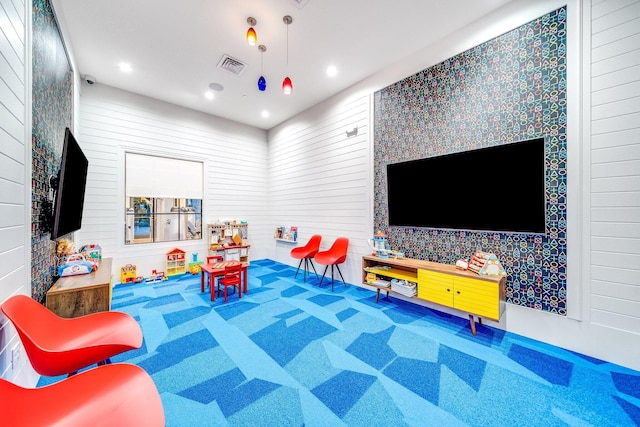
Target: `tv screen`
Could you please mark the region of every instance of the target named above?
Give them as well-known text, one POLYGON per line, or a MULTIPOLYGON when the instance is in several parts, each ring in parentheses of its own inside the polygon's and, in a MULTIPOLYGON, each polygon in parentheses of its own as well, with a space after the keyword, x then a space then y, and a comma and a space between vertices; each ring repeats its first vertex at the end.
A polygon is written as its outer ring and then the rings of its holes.
POLYGON ((57 190, 54 183, 55 197, 53 213, 54 217, 51 238, 53 240, 77 230, 81 228, 82 217, 88 165, 88 161, 68 127, 65 134, 61 161, 57 179, 57 190))
POLYGON ((545 144, 542 138, 440 156, 387 165, 387 189, 390 226, 406 226, 481 231, 545 233, 545 144))

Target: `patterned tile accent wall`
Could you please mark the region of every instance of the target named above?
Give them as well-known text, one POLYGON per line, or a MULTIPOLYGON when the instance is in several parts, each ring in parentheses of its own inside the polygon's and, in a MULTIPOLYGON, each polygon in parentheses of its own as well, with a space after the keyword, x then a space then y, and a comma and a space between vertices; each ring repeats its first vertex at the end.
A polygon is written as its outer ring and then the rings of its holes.
POLYGON ((73 75, 51 6, 47 0, 33 0, 32 7, 33 30, 32 107, 32 214, 31 247, 32 255, 31 274, 32 298, 44 303, 46 293, 51 286, 55 268, 54 249, 46 219, 51 208, 48 202, 49 177, 57 173, 62 150, 65 127, 72 127, 73 103, 73 75))
MULTIPOLYGON (((566 316, 567 209, 566 86, 566 8, 561 8, 381 90, 375 94, 374 121, 374 159, 375 189, 374 227, 387 233, 392 247, 404 251, 408 257, 453 264, 457 259, 468 258, 477 250, 491 251, 497 255, 508 273, 506 296, 507 302, 566 316), (386 183, 386 164, 493 146, 537 137, 545 137, 547 231, 544 235, 495 232, 481 232, 388 226, 386 183)), ((512 211, 517 215, 519 206, 501 206, 512 211)), ((483 202, 470 199, 470 207, 483 202)))

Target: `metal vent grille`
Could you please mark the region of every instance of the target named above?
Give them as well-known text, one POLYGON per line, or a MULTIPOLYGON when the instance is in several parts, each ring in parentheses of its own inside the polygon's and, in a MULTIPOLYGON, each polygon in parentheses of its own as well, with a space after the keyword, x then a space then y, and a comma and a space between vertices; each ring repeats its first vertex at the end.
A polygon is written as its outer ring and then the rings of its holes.
POLYGON ((243 74, 248 65, 226 54, 222 56, 222 57, 217 66, 218 68, 222 69, 239 76, 243 74))
POLYGON ((291 0, 297 7, 301 9, 307 4, 309 0, 291 0))

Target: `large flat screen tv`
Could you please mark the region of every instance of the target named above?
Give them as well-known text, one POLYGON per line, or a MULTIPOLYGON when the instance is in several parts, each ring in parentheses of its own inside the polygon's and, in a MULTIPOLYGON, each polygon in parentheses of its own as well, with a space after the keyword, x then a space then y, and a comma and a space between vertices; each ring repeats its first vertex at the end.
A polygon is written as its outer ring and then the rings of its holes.
POLYGON ((55 198, 53 212, 53 221, 51 241, 81 228, 88 165, 88 161, 70 130, 66 127, 62 155, 58 176, 51 181, 55 191, 55 198))
POLYGON ((515 232, 545 234, 545 143, 543 138, 529 140, 423 159, 387 165, 387 184, 389 225, 477 231, 515 232))

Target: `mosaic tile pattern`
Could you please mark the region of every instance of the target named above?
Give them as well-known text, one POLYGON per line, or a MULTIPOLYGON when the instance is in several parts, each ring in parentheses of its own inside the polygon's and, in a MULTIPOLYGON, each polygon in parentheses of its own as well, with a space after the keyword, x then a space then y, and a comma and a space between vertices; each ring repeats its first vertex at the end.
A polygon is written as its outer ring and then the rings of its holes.
MULTIPOLYGON (((168 427, 185 426, 493 426, 633 426, 640 423, 640 373, 626 368, 486 326, 478 326, 476 337, 471 334, 468 320, 393 298, 382 298, 376 305, 374 292, 358 286, 337 284, 333 293, 328 283, 318 288, 319 279, 294 279, 296 268, 267 260, 255 260, 249 268, 249 292, 239 299, 233 294, 225 304, 220 297, 212 304, 207 293, 200 293, 199 276, 183 275, 155 284, 118 284, 113 290, 113 309, 130 313, 140 324, 144 337, 143 348, 114 357, 113 362, 129 362, 143 367, 152 377, 161 395, 168 427)), ((40 386, 62 378, 42 378, 40 386)))
POLYGON ((50 3, 46 0, 34 0, 32 4, 33 33, 32 54, 33 59, 32 90, 32 167, 31 254, 32 258, 31 271, 32 297, 41 302, 45 300, 46 293, 51 286, 56 264, 54 257, 54 245, 51 241, 46 217, 52 206, 48 202, 49 177, 57 173, 59 160, 61 155, 65 128, 72 126, 73 103, 73 75, 50 3))
MULTIPOLYGON (((374 154, 374 229, 385 231, 392 246, 401 250, 409 257, 447 263, 469 257, 477 250, 489 251, 497 255, 508 273, 506 298, 509 303, 566 316, 567 225, 566 68, 566 8, 561 8, 375 93, 374 104, 375 145, 374 154), (539 137, 546 138, 546 202, 547 230, 546 235, 515 233, 462 231, 404 227, 389 227, 386 188, 386 164, 487 147, 539 137)), ((518 214, 518 206, 503 206, 508 209, 518 214)))

